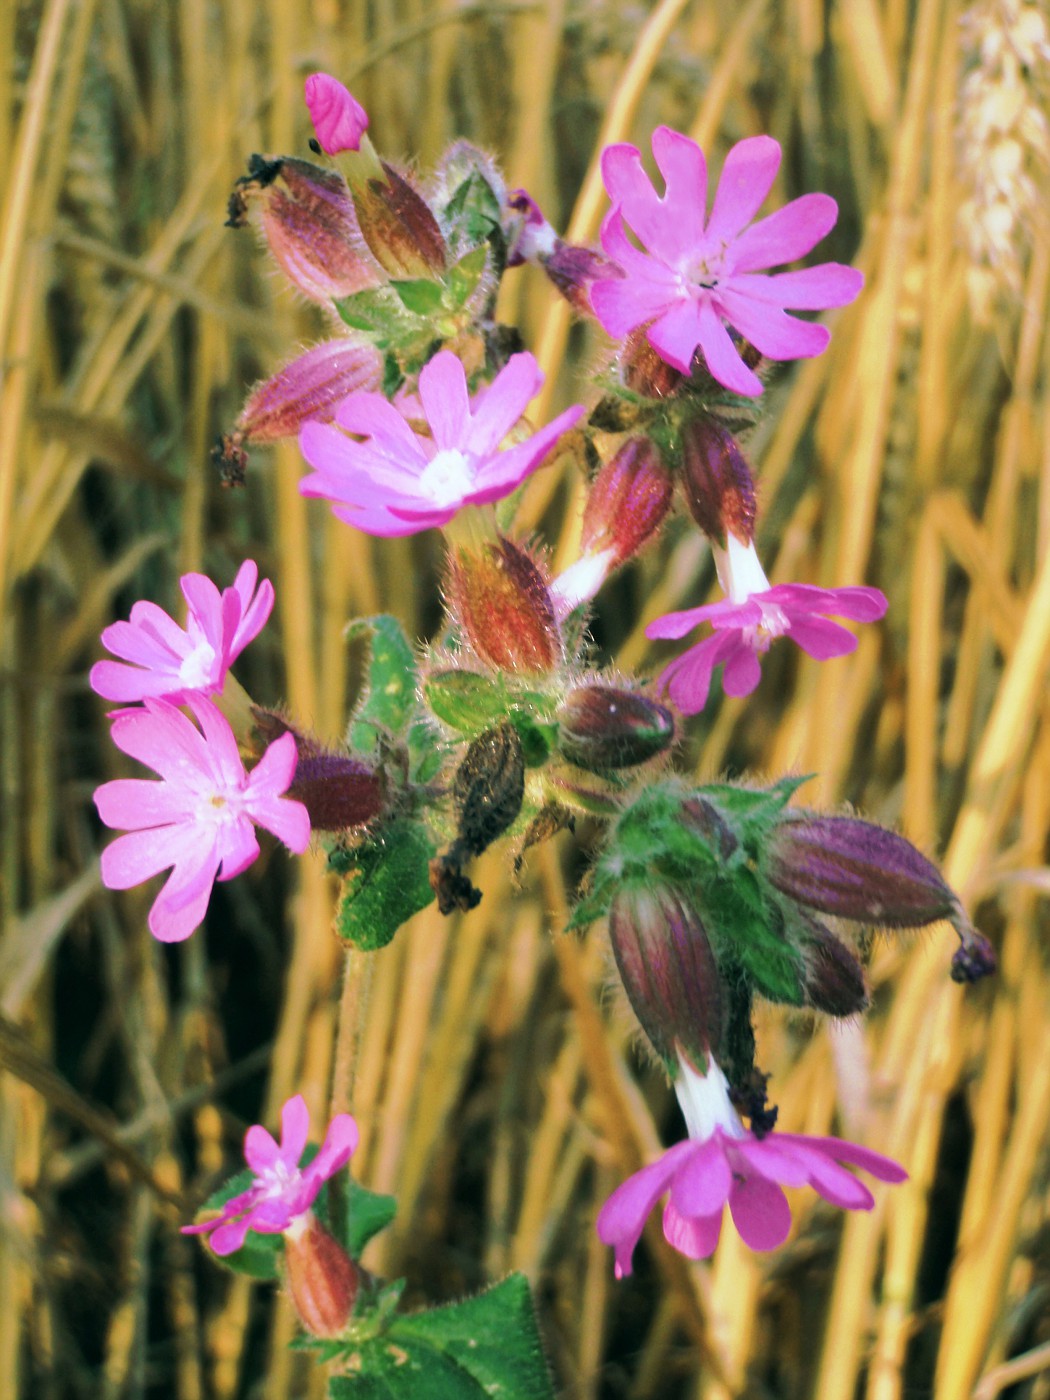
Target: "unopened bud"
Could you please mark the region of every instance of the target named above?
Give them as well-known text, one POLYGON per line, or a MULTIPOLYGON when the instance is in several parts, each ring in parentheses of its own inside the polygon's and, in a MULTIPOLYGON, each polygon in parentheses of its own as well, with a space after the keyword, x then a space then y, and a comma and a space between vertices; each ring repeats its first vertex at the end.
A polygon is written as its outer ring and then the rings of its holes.
POLYGON ((962 944, 951 959, 951 979, 960 983, 973 983, 995 972, 997 968, 997 955, 990 941, 973 927, 960 908, 955 911, 952 921, 962 944))
POLYGON ((351 1317, 359 1285, 359 1274, 356 1266, 345 1250, 311 1212, 297 1218, 284 1234, 284 1258, 287 1282, 296 1311, 305 1329, 314 1336, 333 1339, 344 1332, 351 1317))
POLYGON ((617 566, 632 558, 661 526, 670 507, 672 496, 672 478, 655 444, 647 437, 634 437, 622 445, 613 458, 601 468, 591 484, 583 515, 581 552, 595 555, 606 548, 613 548, 617 566))
POLYGON ((359 226, 363 237, 376 260, 391 277, 400 279, 431 278, 444 272, 447 264, 447 249, 438 223, 426 200, 387 162, 379 162, 377 174, 363 173, 363 178, 356 179, 354 169, 350 171, 352 196, 359 226))
POLYGON ((242 441, 265 442, 296 435, 305 421, 331 421, 341 401, 353 392, 379 390, 383 374, 383 356, 368 342, 345 335, 316 345, 290 362, 252 391, 237 420, 237 429, 242 441))
POLYGON ((727 530, 745 545, 753 541, 756 510, 756 496, 753 478, 746 459, 729 431, 711 417, 698 417, 687 423, 682 432, 683 495, 693 517, 708 538, 725 547, 727 530))
POLYGON ((307 297, 322 304, 379 284, 383 277, 365 249, 348 186, 340 173, 294 158, 251 157, 248 176, 238 181, 229 203, 229 226, 242 227, 253 204, 260 208, 262 228, 272 255, 295 286, 307 297))
POLYGON ((720 1045, 723 1022, 722 986, 717 965, 705 930, 695 909, 673 888, 659 883, 645 886, 630 885, 616 892, 609 912, 609 932, 618 969, 632 1007, 656 1051, 667 1064, 676 1062, 676 1041, 698 1064, 720 1045))
POLYGON ((845 918, 896 928, 916 927, 955 915, 959 903, 937 868, 904 838, 881 827, 855 818, 801 814, 789 816, 775 827, 765 852, 764 874, 779 891, 803 905, 845 918))
POLYGON ((623 349, 622 373, 625 386, 633 393, 652 399, 664 399, 675 396, 684 376, 661 358, 649 343, 644 330, 634 330, 625 338, 623 349))
POLYGON ((506 200, 504 227, 508 242, 507 267, 513 267, 527 262, 542 266, 553 284, 580 315, 594 317, 590 299, 590 287, 597 280, 623 277, 622 269, 598 250, 565 242, 546 218, 533 198, 523 188, 510 192, 506 200))
POLYGON ((309 812, 311 827, 316 831, 338 831, 367 824, 379 817, 386 807, 387 785, 383 774, 361 760, 350 756, 327 753, 313 757, 300 758, 288 795, 302 802, 309 812))
POLYGON ((560 750, 573 763, 587 770, 600 772, 631 767, 645 762, 666 750, 674 740, 674 718, 669 709, 643 694, 602 684, 580 686, 571 692, 557 714, 560 750))
POLYGON ((315 73, 306 78, 304 86, 304 98, 320 145, 326 154, 335 155, 345 151, 357 151, 369 122, 367 112, 343 84, 329 74, 315 73))
POLYGON ((802 977, 805 1004, 834 1017, 847 1017, 864 1011, 870 1003, 862 966, 847 946, 819 921, 806 918, 804 930, 802 977))
POLYGON ((524 549, 502 536, 496 544, 486 544, 477 554, 459 550, 451 557, 448 589, 451 603, 465 636, 479 656, 496 669, 521 674, 543 674, 549 672, 561 658, 561 640, 554 606, 543 571, 524 549))

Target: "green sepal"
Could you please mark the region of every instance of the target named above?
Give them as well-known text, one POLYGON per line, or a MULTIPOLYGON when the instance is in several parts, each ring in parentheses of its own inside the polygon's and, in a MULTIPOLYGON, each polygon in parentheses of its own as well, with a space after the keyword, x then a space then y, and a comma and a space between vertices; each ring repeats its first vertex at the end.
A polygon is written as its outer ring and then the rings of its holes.
POLYGON ((770 1001, 798 1006, 804 1001, 800 954, 785 936, 782 923, 774 909, 763 900, 761 890, 753 872, 745 866, 739 866, 702 888, 701 896, 702 919, 720 966, 739 965, 752 989, 770 1001))
POLYGON ((457 670, 432 673, 425 682, 424 691, 425 700, 436 717, 463 735, 473 737, 489 728, 506 713, 507 703, 505 692, 497 682, 479 673, 457 670))
POLYGON ((522 1274, 511 1274, 507 1279, 473 1298, 410 1315, 394 1317, 382 1335, 353 1342, 351 1374, 333 1377, 329 1383, 330 1400, 417 1400, 422 1395, 433 1400, 554 1400, 554 1393, 535 1318, 527 1281, 522 1274))
POLYGON ((421 318, 428 318, 445 308, 445 289, 441 283, 424 278, 391 281, 390 285, 406 309, 421 318))
POLYGON ((350 1257, 356 1259, 374 1236, 390 1225, 396 1216, 397 1204, 396 1198, 390 1195, 372 1192, 358 1183, 353 1177, 349 1177, 346 1185, 345 1206, 345 1228, 339 1233, 350 1257))
POLYGON ((385 824, 374 838, 352 849, 333 852, 329 859, 330 866, 346 877, 338 902, 335 919, 336 930, 341 937, 360 950, 372 951, 387 945, 402 924, 430 903, 434 896, 429 879, 429 862, 436 853, 436 847, 424 823, 405 818, 398 818, 385 824))
POLYGON ((456 232, 461 234, 464 241, 472 245, 484 242, 498 232, 502 237, 499 200, 489 184, 480 171, 475 170, 457 187, 444 209, 444 222, 455 227, 456 232))
POLYGON ((738 787, 731 784, 709 784, 696 789, 696 795, 709 801, 719 812, 752 854, 756 854, 780 819, 785 808, 798 789, 812 778, 813 773, 799 776, 788 776, 765 788, 738 787))
POLYGON ((452 266, 446 276, 447 287, 446 304, 450 310, 455 311, 462 308, 476 289, 484 272, 488 253, 488 246, 484 244, 468 253, 452 266))
POLYGON ((558 725, 541 723, 525 710, 515 710, 509 716, 510 723, 515 727, 521 741, 525 765, 532 768, 542 767, 551 755, 557 740, 558 725))
POLYGON ((380 737, 397 737, 404 733, 418 708, 417 688, 418 677, 415 653, 399 622, 392 615, 382 614, 370 618, 354 620, 345 630, 348 641, 367 636, 371 642, 364 694, 349 727, 348 744, 355 751, 371 756, 380 737))
POLYGON ((394 334, 397 323, 401 318, 400 307, 392 299, 386 287, 366 289, 334 301, 334 306, 342 321, 350 328, 367 333, 379 343, 386 337, 397 338, 394 334))

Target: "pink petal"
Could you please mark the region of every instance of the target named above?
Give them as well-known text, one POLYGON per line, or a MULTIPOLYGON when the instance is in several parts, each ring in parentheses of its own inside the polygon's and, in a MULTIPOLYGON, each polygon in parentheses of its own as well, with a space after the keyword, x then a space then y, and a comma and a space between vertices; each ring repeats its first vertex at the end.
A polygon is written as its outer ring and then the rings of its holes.
POLYGON ((297 1167, 307 1143, 309 1132, 309 1112, 304 1098, 300 1093, 285 1102, 281 1111, 281 1139, 280 1158, 289 1169, 297 1167))
POLYGON ((159 699, 147 699, 143 709, 124 711, 115 718, 111 727, 111 739, 121 751, 152 768, 178 787, 191 792, 200 792, 203 776, 211 775, 206 746, 202 736, 190 720, 171 704, 159 699))
POLYGON ((733 327, 767 357, 776 360, 813 357, 825 349, 830 339, 830 333, 826 327, 817 323, 799 321, 777 308, 757 301, 746 295, 733 291, 731 285, 718 289, 719 308, 733 327))
POLYGON ((787 1238, 791 1224, 790 1208, 780 1187, 755 1174, 736 1181, 729 1203, 734 1223, 744 1243, 751 1249, 764 1252, 777 1248, 787 1238))
POLYGON ((158 941, 169 942, 181 941, 190 936, 204 920, 219 863, 218 852, 214 844, 202 849, 198 840, 192 853, 176 865, 150 910, 148 926, 158 941))
POLYGON ((792 262, 808 253, 834 227, 839 210, 834 199, 824 193, 810 193, 794 200, 772 214, 745 229, 734 242, 730 256, 733 273, 748 273, 792 262))
POLYGON ((333 155, 343 151, 358 151, 362 137, 369 124, 368 114, 344 85, 330 75, 316 72, 305 80, 304 97, 319 143, 326 154, 333 155))
POLYGON ((676 1212, 685 1217, 714 1217, 717 1221, 732 1189, 733 1176, 718 1134, 701 1143, 694 1143, 694 1154, 681 1165, 671 1183, 670 1202, 676 1212))
POLYGON ((195 695, 189 695, 186 702, 200 724, 206 746, 207 757, 210 770, 215 776, 222 792, 229 793, 240 793, 244 788, 246 781, 246 773, 231 726, 219 709, 206 697, 195 695))
POLYGON ((516 488, 534 470, 540 466, 563 434, 575 425, 585 410, 581 404, 565 411, 526 441, 494 455, 479 465, 475 475, 477 489, 464 498, 470 503, 481 504, 502 498, 516 488))
POLYGON ((853 301, 863 287, 864 277, 857 269, 835 263, 826 263, 811 268, 771 275, 751 274, 735 274, 725 282, 727 288, 758 301, 783 308, 818 310, 845 305, 853 301))
POLYGON ((295 854, 302 854, 308 848, 311 837, 311 828, 308 808, 298 800, 285 798, 262 798, 251 802, 248 809, 253 820, 279 840, 295 854))
POLYGON ((824 660, 850 654, 857 649, 858 642, 857 637, 842 626, 821 617, 811 616, 792 619, 788 634, 795 643, 810 656, 818 660, 824 660))
MULTIPOLYGON (((202 633, 216 652, 222 651, 224 598, 210 577, 197 573, 191 573, 181 577, 180 586, 190 611, 196 618, 202 633)), ((240 614, 240 596, 234 593, 237 621, 240 614)))
POLYGON ((140 600, 133 605, 128 623, 118 622, 105 629, 101 635, 103 644, 116 655, 121 655, 128 660, 137 660, 137 655, 124 651, 119 651, 110 643, 118 638, 130 640, 135 635, 139 647, 153 649, 144 655, 168 652, 179 657, 183 656, 188 648, 188 641, 184 630, 159 606, 148 600, 140 600))
POLYGON ((118 779, 103 784, 95 791, 94 800, 101 819, 107 826, 132 832, 192 820, 193 804, 184 791, 171 784, 138 779, 118 779))
POLYGON ((221 869, 217 878, 225 882, 242 873, 258 858, 260 849, 252 823, 247 816, 241 816, 234 822, 227 822, 221 827, 218 847, 221 858, 221 869))
POLYGON ((93 691, 105 699, 126 704, 136 702, 148 697, 168 698, 181 697, 183 690, 182 683, 177 673, 177 661, 171 658, 167 669, 142 670, 119 662, 103 661, 94 664, 89 674, 89 683, 93 691))
MULTIPOLYGON (((337 413, 337 423, 346 432, 370 438, 373 449, 394 462, 402 464, 406 470, 414 465, 425 466, 430 458, 420 439, 400 412, 378 392, 357 392, 344 399, 337 413)), ((321 439, 321 434, 312 431, 317 425, 306 423, 300 433, 300 446, 310 437, 321 439)), ((308 455, 311 465, 317 465, 308 455)))
POLYGON ((464 368, 457 356, 449 350, 442 350, 425 365, 419 375, 419 395, 438 451, 448 448, 460 448, 466 437, 470 420, 470 407, 464 368))
POLYGON ((663 217, 656 230, 656 242, 651 242, 634 223, 629 210, 625 207, 626 218, 652 252, 672 262, 691 257, 704 236, 707 194, 707 171, 704 153, 696 142, 666 126, 659 126, 652 135, 652 150, 657 165, 665 181, 666 189, 661 210, 663 217))
POLYGON ((595 281, 590 290, 591 305, 601 325, 609 335, 620 340, 632 330, 680 305, 689 305, 688 301, 682 301, 678 289, 666 288, 649 279, 631 277, 595 281))
POLYGON ((726 606, 724 601, 692 609, 674 612, 660 616, 648 624, 645 629, 645 635, 651 639, 679 639, 726 606))
POLYGON ((269 745, 248 776, 246 792, 251 799, 279 796, 286 792, 294 779, 298 761, 297 749, 294 737, 291 733, 285 733, 269 745))
POLYGON ((747 1138, 734 1146, 733 1155, 740 1159, 740 1175, 748 1175, 752 1169, 768 1180, 784 1185, 797 1188, 806 1185, 810 1179, 808 1165, 794 1143, 786 1142, 787 1135, 774 1133, 764 1139, 747 1138))
POLYGON ((247 1131, 244 1142, 244 1154, 247 1164, 256 1174, 260 1174, 274 1165, 280 1155, 278 1146, 270 1133, 261 1125, 252 1125, 247 1131))
POLYGON ((213 1232, 210 1237, 210 1246, 216 1254, 223 1257, 234 1252, 242 1247, 248 1232, 249 1224, 247 1219, 220 1224, 213 1232))
POLYGON ((731 243, 752 219, 764 201, 773 185, 781 160, 781 147, 773 138, 764 135, 744 139, 732 147, 726 157, 707 228, 706 238, 713 244, 720 242, 731 243))
POLYGON ((104 849, 101 856, 101 872, 103 884, 109 889, 124 890, 142 883, 172 866, 184 856, 192 834, 188 838, 186 826, 172 825, 143 831, 133 831, 117 838, 104 849))
POLYGON ((908 1172, 892 1159, 865 1147, 834 1137, 808 1137, 790 1134, 779 1134, 779 1139, 793 1143, 802 1142, 809 1148, 822 1152, 836 1160, 858 1167, 880 1180, 892 1183, 899 1183, 908 1179, 908 1172))
POLYGON ((724 668, 722 683, 725 694, 735 699, 751 694, 759 684, 761 677, 761 668, 756 650, 738 632, 726 632, 725 637, 732 639, 723 652, 724 668))
POLYGON ((316 1156, 304 1170, 303 1177, 313 1191, 314 1197, 322 1184, 343 1168, 350 1159, 358 1144, 359 1134, 356 1122, 349 1114, 339 1114, 331 1121, 321 1148, 316 1156))
POLYGON ((483 458, 495 451, 511 429, 516 425, 525 412, 529 403, 542 386, 543 376, 535 359, 529 352, 523 352, 512 356, 477 403, 469 430, 462 444, 464 449, 483 458))
POLYGON ((713 671, 735 644, 735 635, 730 633, 718 633, 698 644, 671 663, 660 676, 661 686, 668 691, 673 702, 682 713, 687 715, 697 713, 703 709, 708 696, 713 671))
POLYGON ((679 1252, 689 1258, 698 1260, 710 1257, 717 1246, 721 1231, 722 1209, 713 1215, 686 1218, 676 1210, 672 1199, 666 1206, 663 1213, 663 1232, 669 1244, 679 1252))
MULTIPOLYGON (((710 311, 706 297, 689 297, 680 299, 668 307, 649 328, 647 334, 650 344, 663 359, 684 374, 690 374, 695 351, 711 330, 706 312, 710 311)), ((724 330, 718 322, 719 332, 728 339, 724 330)))
MULTIPOLYGON (((681 295, 680 279, 676 271, 661 261, 638 249, 628 238, 622 206, 615 204, 603 220, 600 235, 604 250, 627 278, 649 284, 650 294, 662 303, 681 295)), ((608 278, 598 278, 596 284, 604 285, 608 278)))
POLYGON ((666 1189, 683 1159, 688 1157, 695 1149, 695 1144, 686 1140, 669 1149, 659 1160, 641 1169, 615 1190, 604 1204, 597 1218, 596 1226, 599 1237, 603 1243, 614 1246, 618 1276, 630 1275, 632 1257, 650 1211, 666 1189))

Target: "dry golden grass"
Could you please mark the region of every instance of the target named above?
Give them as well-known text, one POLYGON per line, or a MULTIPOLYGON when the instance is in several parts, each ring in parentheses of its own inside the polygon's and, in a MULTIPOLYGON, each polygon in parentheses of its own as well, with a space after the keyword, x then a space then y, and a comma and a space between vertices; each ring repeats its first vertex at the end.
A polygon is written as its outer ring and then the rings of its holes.
MULTIPOLYGON (((981 153, 957 150, 962 33, 954 0, 617 4, 532 0, 474 4, 173 0, 8 0, 0 9, 0 345, 0 569, 2 573, 0 1075, 0 1396, 205 1397, 320 1395, 285 1344, 294 1327, 285 1303, 220 1275, 176 1228, 237 1154, 242 1129, 301 1086, 315 1114, 351 1105, 364 1135, 354 1170, 369 1187, 399 1195, 399 1220, 368 1262, 409 1276, 412 1300, 453 1296, 513 1267, 529 1273, 564 1396, 913 1400, 1050 1394, 1050 985, 1046 954, 1050 797, 1050 255, 1045 226, 1017 229, 1021 280, 974 313, 957 216, 981 153), (834 251, 866 270, 865 295, 836 319, 830 352, 785 374, 752 445, 762 484, 763 548, 775 578, 882 585, 892 610, 852 657, 818 666, 775 655, 754 698, 720 703, 690 728, 697 773, 815 771, 809 801, 853 803, 934 853, 1003 953, 999 978, 967 992, 948 981, 951 931, 875 944, 875 1009, 864 1025, 834 1028, 769 1013, 760 1030, 784 1128, 821 1133, 837 1127, 901 1158, 912 1178, 845 1222, 800 1195, 792 1241, 773 1257, 749 1255, 728 1231, 712 1265, 688 1266, 651 1231, 634 1280, 617 1285, 592 1222, 607 1189, 677 1132, 661 1080, 637 1058, 626 1015, 609 1001, 602 935, 562 937, 571 847, 565 838, 532 856, 521 891, 495 855, 478 872, 485 902, 464 919, 422 913, 382 955, 343 957, 330 930, 333 890, 315 854, 288 877, 275 861, 216 899, 207 930, 169 951, 146 935, 142 891, 114 897, 99 886, 91 787, 117 769, 102 709, 85 684, 100 628, 140 595, 174 606, 178 573, 202 565, 225 580, 251 551, 277 583, 278 615, 241 674, 255 695, 286 701, 321 733, 339 734, 354 680, 341 632, 348 616, 389 609, 419 636, 437 620, 434 541, 376 542, 350 532, 298 495, 294 445, 253 463, 248 493, 222 494, 207 455, 249 383, 317 332, 314 318, 271 280, 249 238, 222 229, 226 195, 250 151, 305 151, 302 74, 320 65, 354 84, 384 152, 431 161, 456 134, 487 144, 576 239, 594 237, 602 209, 597 149, 668 120, 720 155, 733 138, 769 130, 787 150, 779 197, 826 188, 843 206, 834 251)), ((600 609, 601 638, 623 666, 652 666, 641 623, 695 595, 701 549, 674 530, 600 609)), ((541 280, 521 273, 504 300, 549 370, 551 403, 567 401, 594 351, 541 280)), ((530 523, 565 516, 566 483, 540 476, 525 502, 530 523)), ((1018 7, 982 5, 986 26, 1018 7)))

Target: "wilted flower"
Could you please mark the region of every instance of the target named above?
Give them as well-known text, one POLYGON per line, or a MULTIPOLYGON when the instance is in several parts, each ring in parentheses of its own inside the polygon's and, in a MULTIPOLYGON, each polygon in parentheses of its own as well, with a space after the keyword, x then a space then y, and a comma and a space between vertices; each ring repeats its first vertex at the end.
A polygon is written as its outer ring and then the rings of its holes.
POLYGON ((452 351, 442 350, 419 373, 419 396, 432 436, 415 434, 404 416, 379 393, 354 393, 343 402, 336 415, 338 426, 308 422, 300 432, 300 447, 314 472, 299 485, 302 494, 330 499, 337 517, 369 533, 384 536, 406 535, 447 523, 465 505, 492 503, 513 491, 539 465, 559 436, 576 422, 584 408, 575 405, 527 439, 500 452, 499 445, 518 422, 543 380, 532 354, 514 354, 490 386, 469 399, 464 366, 452 351), (359 443, 349 433, 368 439, 359 443))
POLYGON ((769 585, 752 543, 746 547, 729 531, 726 551, 713 547, 723 586, 730 595, 723 601, 661 616, 646 627, 646 636, 655 639, 678 639, 706 620, 715 630, 715 635, 700 642, 669 665, 660 679, 678 708, 687 715, 700 711, 706 702, 714 667, 724 664, 723 687, 727 695, 738 697, 752 693, 760 680, 759 658, 779 636, 789 636, 808 654, 819 661, 852 653, 858 644, 855 635, 827 618, 832 615, 862 622, 874 621, 884 616, 888 602, 879 590, 868 587, 822 588, 804 584, 769 585))
POLYGON ((287 1101, 281 1111, 281 1141, 279 1145, 265 1128, 255 1124, 247 1130, 244 1143, 245 1160, 255 1177, 250 1187, 224 1203, 220 1214, 212 1220, 182 1227, 183 1234, 207 1233, 212 1250, 222 1257, 242 1247, 249 1229, 271 1234, 291 1231, 302 1233, 296 1224, 309 1214, 322 1185, 346 1165, 356 1148, 359 1135, 355 1120, 348 1114, 338 1114, 330 1124, 320 1150, 305 1168, 299 1164, 308 1140, 309 1114, 303 1096, 297 1095, 287 1101))
POLYGON ((451 554, 447 589, 452 612, 470 646, 493 668, 517 674, 538 675, 550 672, 562 656, 562 642, 557 610, 544 569, 523 547, 502 535, 496 542, 483 544, 479 549, 457 549, 451 554))
POLYGON ((123 662, 100 661, 90 669, 90 686, 105 699, 129 704, 152 696, 182 704, 192 695, 221 694, 227 671, 246 646, 263 629, 274 604, 274 589, 268 579, 256 586, 258 570, 253 560, 243 562, 232 586, 221 592, 204 574, 185 574, 179 582, 188 607, 186 626, 182 628, 157 605, 147 600, 134 603, 129 621, 113 623, 100 634, 103 645, 123 662))
POLYGON ((632 1257, 650 1211, 666 1190, 671 1192, 663 1214, 664 1237, 677 1250, 693 1260, 711 1256, 719 1240, 724 1206, 728 1203, 735 1227, 749 1249, 771 1251, 784 1242, 791 1227, 791 1211, 782 1188, 812 1185, 825 1200, 843 1209, 871 1209, 875 1201, 867 1187, 840 1164, 858 1167, 884 1182, 902 1182, 908 1174, 888 1157, 837 1138, 773 1133, 760 1139, 744 1128, 729 1099, 727 1081, 713 1058, 702 1075, 680 1054, 680 1070, 674 1085, 690 1136, 617 1188, 599 1212, 597 1227, 600 1238, 615 1249, 617 1278, 631 1273, 632 1257))
POLYGON ((208 699, 190 694, 187 701, 201 729, 167 701, 147 699, 142 709, 122 711, 112 723, 113 742, 124 752, 155 770, 163 780, 119 779, 102 784, 93 795, 103 823, 128 831, 103 850, 101 861, 102 882, 110 889, 128 889, 171 867, 172 871, 150 910, 149 929, 162 942, 182 941, 202 923, 215 879, 228 880, 244 871, 260 854, 253 824, 263 826, 297 854, 305 851, 310 839, 309 815, 302 803, 282 797, 292 782, 296 768, 296 743, 288 733, 271 744, 251 772, 245 771, 232 730, 224 717, 208 699))
POLYGON ((607 147, 602 156, 603 179, 613 205, 602 227, 602 245, 627 276, 598 280, 591 288, 591 303, 604 328, 617 339, 648 322, 648 341, 667 362, 688 375, 698 348, 712 376, 737 394, 760 395, 762 382, 746 364, 726 327, 726 322, 770 360, 783 360, 820 354, 830 340, 827 328, 786 315, 785 309, 821 309, 846 304, 855 298, 864 280, 857 270, 835 263, 773 275, 761 275, 763 270, 799 259, 830 231, 838 217, 836 201, 824 194, 807 194, 748 228, 771 188, 781 161, 780 144, 766 135, 739 141, 728 153, 709 219, 706 215, 707 173, 704 153, 693 140, 666 127, 658 127, 651 138, 654 157, 667 186, 664 196, 657 195, 634 146, 625 143, 607 147), (641 252, 627 237, 627 224, 646 250, 641 252))

